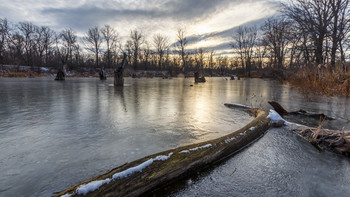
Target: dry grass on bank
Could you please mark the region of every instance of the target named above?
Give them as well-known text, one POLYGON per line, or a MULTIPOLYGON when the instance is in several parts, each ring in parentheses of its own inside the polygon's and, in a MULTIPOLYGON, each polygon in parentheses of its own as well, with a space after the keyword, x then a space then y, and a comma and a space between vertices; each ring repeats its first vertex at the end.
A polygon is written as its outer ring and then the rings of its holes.
POLYGON ((336 69, 333 71, 326 69, 317 69, 305 68, 307 69, 300 70, 296 72, 289 74, 286 80, 291 84, 297 87, 302 93, 309 94, 311 93, 322 94, 330 96, 350 96, 350 72, 347 73, 340 69, 336 69))
POLYGON ((18 78, 31 77, 40 77, 45 76, 37 73, 31 72, 33 73, 27 72, 3 72, 5 73, 0 73, 0 77, 18 78))

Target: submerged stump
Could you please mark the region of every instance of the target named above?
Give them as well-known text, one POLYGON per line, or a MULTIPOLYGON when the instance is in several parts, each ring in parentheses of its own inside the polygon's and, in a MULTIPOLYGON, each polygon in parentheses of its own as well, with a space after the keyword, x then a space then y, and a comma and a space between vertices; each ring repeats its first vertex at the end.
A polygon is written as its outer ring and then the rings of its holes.
POLYGON ((196 83, 202 83, 206 82, 206 80, 204 76, 201 76, 200 78, 199 73, 197 70, 194 74, 195 82, 196 83))
POLYGON ((114 85, 117 86, 123 86, 124 84, 124 69, 126 62, 126 53, 124 53, 124 55, 123 60, 121 64, 114 72, 114 85))
POLYGON ((106 73, 104 69, 103 67, 99 73, 100 80, 106 80, 107 78, 106 73))
POLYGON ((59 70, 56 76, 55 80, 61 80, 59 81, 65 80, 65 75, 63 71, 61 70, 59 70))

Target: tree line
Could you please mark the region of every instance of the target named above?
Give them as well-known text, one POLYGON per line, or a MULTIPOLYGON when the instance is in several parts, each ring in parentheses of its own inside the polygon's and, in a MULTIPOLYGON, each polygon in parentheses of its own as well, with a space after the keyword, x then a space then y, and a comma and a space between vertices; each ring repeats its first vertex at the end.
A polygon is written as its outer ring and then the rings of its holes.
POLYGON ((270 67, 276 69, 302 69, 306 67, 323 67, 332 70, 339 68, 347 73, 346 56, 346 52, 349 51, 350 43, 349 35, 350 25, 349 0, 289 0, 288 3, 281 4, 280 15, 267 19, 261 28, 253 27, 241 27, 234 33, 232 46, 241 64, 245 69, 249 75, 252 69, 264 67, 270 67))
MULTIPOLYGON (((160 34, 153 35, 152 40, 148 42, 142 32, 136 29, 130 31, 130 37, 123 45, 116 29, 107 24, 103 28, 95 27, 89 29, 82 38, 78 37, 77 32, 70 28, 57 32, 46 26, 38 26, 30 22, 20 22, 17 24, 10 24, 6 18, 0 20, 0 64, 19 65, 25 65, 33 67, 43 67, 41 66, 60 68, 64 65, 68 65, 68 69, 91 68, 115 68, 118 63, 122 60, 123 53, 127 54, 127 61, 131 68, 135 70, 141 69, 146 70, 164 70, 193 71, 204 67, 204 59, 206 59, 203 49, 191 50, 188 47, 188 42, 186 32, 182 29, 178 29, 176 39, 176 44, 171 46, 168 36, 160 34)), ((211 53, 211 66, 214 70, 213 57, 213 53, 211 53)))
POLYGON ((289 0, 289 3, 281 4, 280 15, 267 19, 261 27, 240 26, 232 35, 232 53, 229 57, 221 55, 215 51, 202 48, 190 50, 187 32, 183 29, 178 29, 175 41, 170 41, 166 35, 158 34, 153 35, 150 40, 145 39, 145 35, 137 29, 131 30, 129 37, 123 44, 117 30, 108 24, 102 27, 94 27, 87 30, 81 39, 74 30, 69 28, 58 33, 46 26, 37 26, 30 22, 20 22, 16 24, 10 24, 5 18, 0 20, 0 64, 27 65, 32 67, 43 66, 59 68, 66 64, 69 69, 88 68, 114 68, 120 61, 123 53, 127 53, 127 62, 133 70, 163 70, 183 72, 194 71, 201 69, 207 71, 211 74, 215 73, 224 74, 233 70, 244 72, 250 76, 251 71, 269 68, 282 70, 287 69, 301 69, 305 67, 327 66, 330 70, 334 70, 337 66, 347 72, 346 59, 346 53, 349 49, 350 43, 349 35, 350 29, 349 0, 289 0))

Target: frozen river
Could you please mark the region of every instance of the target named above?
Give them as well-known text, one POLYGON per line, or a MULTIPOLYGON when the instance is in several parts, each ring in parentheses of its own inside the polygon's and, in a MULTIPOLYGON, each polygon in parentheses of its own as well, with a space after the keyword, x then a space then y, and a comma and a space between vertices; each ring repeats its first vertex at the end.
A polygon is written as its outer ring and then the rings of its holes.
MULTIPOLYGON (((21 79, 0 78, 0 196, 49 196, 55 192, 113 168, 124 163, 161 151, 222 136, 242 127, 252 119, 247 114, 227 108, 223 104, 228 101, 258 107, 269 108, 266 101, 271 100, 279 101, 287 110, 296 110, 300 108, 310 111, 320 112, 333 116, 347 117, 350 112, 347 108, 349 100, 323 97, 306 98, 287 85, 282 85, 273 81, 257 79, 245 79, 232 81, 221 78, 209 78, 207 83, 193 85, 193 79, 174 78, 169 80, 157 79, 126 79, 124 88, 113 88, 113 80, 101 81, 95 78, 69 78, 61 83, 48 78, 21 79)), ((326 196, 342 194, 339 190, 349 192, 349 159, 326 153, 313 152, 310 147, 295 135, 284 130, 272 129, 267 135, 252 146, 215 168, 207 171, 179 186, 172 186, 166 193, 170 195, 185 196, 214 196, 218 195, 251 196, 262 194, 266 196, 285 194, 289 196, 310 196, 311 187, 324 186, 322 193, 315 193, 315 196, 326 196), (285 189, 270 189, 275 193, 264 192, 277 183, 280 188, 283 183, 287 184, 285 189), (209 179, 217 180, 212 183, 209 179), (306 169, 300 169, 303 165, 306 169), (291 153, 295 150, 300 152, 291 153)), ((333 128, 345 126, 346 130, 350 127, 340 120, 327 125, 333 128)))

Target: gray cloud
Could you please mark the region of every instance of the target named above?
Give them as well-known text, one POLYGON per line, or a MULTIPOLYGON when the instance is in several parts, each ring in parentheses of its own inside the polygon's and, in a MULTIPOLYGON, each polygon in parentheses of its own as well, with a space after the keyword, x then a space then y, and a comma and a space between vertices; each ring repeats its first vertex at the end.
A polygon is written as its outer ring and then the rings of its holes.
MULTIPOLYGON (((28 0, 24 2, 20 0, 1 0, 4 2, 0 6, 0 11, 8 17, 17 20, 12 22, 29 20, 35 24, 40 25, 48 25, 56 30, 60 30, 66 28, 71 28, 80 33, 84 33, 90 28, 96 26, 101 26, 108 24, 116 27, 118 31, 127 36, 130 29, 137 28, 149 35, 158 32, 165 32, 170 37, 175 35, 176 28, 180 26, 188 27, 215 17, 221 13, 242 4, 249 4, 254 5, 262 3, 262 9, 271 9, 278 4, 279 0, 248 0, 244 1, 240 0, 140 0, 108 0, 102 1, 98 0, 82 1, 77 0, 69 2, 61 1, 50 1, 50 4, 45 0, 28 0)), ((199 35, 193 35, 188 38, 191 44, 202 40, 214 38, 220 38, 223 40, 231 38, 235 28, 233 24, 231 29, 225 26, 226 30, 199 35)), ((230 47, 224 43, 218 43, 217 46, 211 47, 217 50, 230 47)), ((250 21, 250 26, 254 23, 259 24, 263 19, 255 21, 250 21)))
MULTIPOLYGON (((85 30, 93 26, 107 23, 107 22, 140 20, 140 24, 144 20, 162 21, 167 20, 175 21, 180 23, 190 21, 195 22, 209 17, 224 9, 229 5, 234 4, 236 5, 253 1, 253 0, 246 1, 234 0, 179 0, 175 1, 171 0, 165 0, 163 1, 155 0, 146 1, 151 6, 143 7, 144 3, 141 5, 136 4, 132 6, 117 3, 109 2, 106 7, 86 3, 81 6, 73 8, 55 8, 45 7, 39 12, 44 16, 48 16, 57 23, 62 25, 62 26, 75 28, 79 30, 85 30)), ((254 0, 257 2, 263 0, 254 0)))
MULTIPOLYGON (((217 32, 213 32, 201 35, 192 35, 187 37, 188 42, 189 46, 191 44, 197 43, 203 40, 207 40, 212 39, 219 38, 222 40, 232 40, 234 33, 238 30, 239 26, 237 26, 221 31, 217 32)), ((231 41, 227 42, 227 41, 222 42, 224 43, 217 43, 217 45, 204 48, 207 50, 221 50, 230 48, 232 43, 231 41)), ((265 22, 267 18, 262 18, 257 20, 251 21, 241 25, 242 26, 252 27, 254 26, 258 28, 259 29, 261 25, 265 22)), ((176 43, 174 43, 170 46, 176 46, 176 43)))

